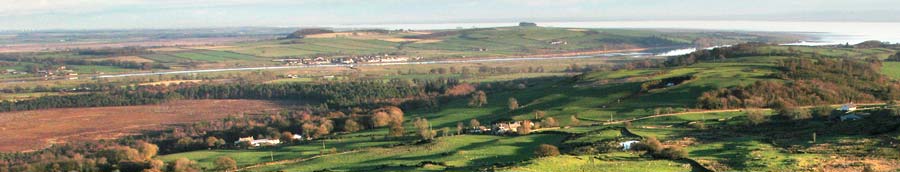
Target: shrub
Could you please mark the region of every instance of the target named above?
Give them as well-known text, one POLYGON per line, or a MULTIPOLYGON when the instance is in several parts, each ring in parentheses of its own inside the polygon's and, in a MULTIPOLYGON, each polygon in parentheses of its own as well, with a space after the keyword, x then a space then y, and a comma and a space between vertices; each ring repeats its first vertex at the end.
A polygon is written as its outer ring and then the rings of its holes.
POLYGON ((680 147, 670 146, 652 154, 654 158, 660 158, 676 160, 681 159, 687 157, 687 152, 680 147))
POLYGON ((766 121, 765 117, 762 111, 758 110, 746 110, 746 117, 747 117, 750 124, 753 125, 757 125, 766 121))
POLYGON ((541 144, 535 151, 535 155, 539 157, 543 157, 556 156, 560 155, 560 153, 557 147, 552 145, 546 144, 541 144))

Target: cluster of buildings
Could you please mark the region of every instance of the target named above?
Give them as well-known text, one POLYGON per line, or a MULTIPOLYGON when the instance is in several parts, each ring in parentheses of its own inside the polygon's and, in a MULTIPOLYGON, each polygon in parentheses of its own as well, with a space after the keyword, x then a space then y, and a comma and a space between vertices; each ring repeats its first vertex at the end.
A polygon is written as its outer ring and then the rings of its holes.
POLYGON ((288 65, 310 65, 333 64, 345 64, 368 63, 382 63, 399 62, 403 62, 413 60, 418 60, 423 57, 417 57, 413 58, 397 56, 390 56, 386 54, 384 55, 379 55, 357 56, 352 57, 344 56, 333 57, 329 59, 323 57, 309 58, 277 59, 272 61, 278 62, 282 62, 288 65))
MULTIPOLYGON (((56 77, 60 77, 60 76, 70 80, 78 79, 78 73, 72 70, 67 69, 66 66, 61 66, 53 69, 49 69, 39 70, 33 74, 34 75, 47 78, 56 77)), ((17 75, 30 74, 29 72, 21 71, 15 70, 17 69, 3 69, 5 70, 0 70, 0 74, 17 75)))
MULTIPOLYGON (((523 125, 523 121, 516 121, 512 122, 504 122, 496 123, 490 126, 480 126, 470 128, 465 132, 475 134, 493 134, 498 135, 513 134, 517 133, 519 128, 523 125)), ((534 127, 534 123, 529 123, 530 127, 534 127)))
POLYGON ((18 71, 14 69, 6 69, 1 71, 0 70, 0 74, 2 74, 17 75, 22 74, 29 74, 26 72, 18 71))

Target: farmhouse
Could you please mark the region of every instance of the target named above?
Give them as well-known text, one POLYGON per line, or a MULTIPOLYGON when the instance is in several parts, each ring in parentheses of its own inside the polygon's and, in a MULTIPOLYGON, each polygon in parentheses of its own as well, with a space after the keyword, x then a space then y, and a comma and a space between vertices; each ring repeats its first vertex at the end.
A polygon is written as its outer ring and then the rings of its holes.
POLYGON ((567 45, 568 43, 567 41, 561 40, 554 40, 550 42, 548 42, 552 45, 567 45))
MULTIPOLYGON (((522 126, 523 121, 514 121, 516 122, 512 122, 498 123, 493 125, 492 129, 494 132, 494 134, 509 134, 518 132, 518 128, 522 126)), ((534 123, 529 123, 532 125, 529 127, 533 127, 534 123)))
POLYGON ((467 130, 467 133, 479 134, 483 133, 487 133, 491 131, 491 129, 483 126, 480 126, 476 127, 472 127, 467 130))
POLYGON ((235 141, 235 144, 246 143, 253 147, 266 146, 276 145, 281 144, 281 141, 276 139, 255 139, 251 136, 252 137, 243 137, 238 139, 240 140, 235 141))
POLYGON ((293 134, 292 137, 293 140, 302 140, 303 138, 303 136, 298 134, 293 134))

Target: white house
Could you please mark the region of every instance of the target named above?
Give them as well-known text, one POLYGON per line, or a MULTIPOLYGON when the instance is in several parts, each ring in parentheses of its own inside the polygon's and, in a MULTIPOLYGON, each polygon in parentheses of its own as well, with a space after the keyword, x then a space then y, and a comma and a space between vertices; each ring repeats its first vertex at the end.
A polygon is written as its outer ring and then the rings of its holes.
POLYGON ((248 144, 253 147, 264 146, 276 145, 281 144, 281 141, 276 139, 255 139, 251 136, 252 137, 243 137, 233 143, 238 144, 244 142, 250 143, 248 144))
POLYGON ((277 139, 258 139, 250 142, 250 145, 255 147, 262 146, 276 145, 281 144, 281 141, 277 139))
POLYGON ((632 141, 627 141, 620 143, 620 146, 624 147, 623 148, 623 150, 630 150, 633 144, 638 143, 640 142, 636 140, 630 140, 632 141))
POLYGON ((293 134, 292 137, 293 140, 302 140, 303 138, 303 136, 298 134, 293 134))

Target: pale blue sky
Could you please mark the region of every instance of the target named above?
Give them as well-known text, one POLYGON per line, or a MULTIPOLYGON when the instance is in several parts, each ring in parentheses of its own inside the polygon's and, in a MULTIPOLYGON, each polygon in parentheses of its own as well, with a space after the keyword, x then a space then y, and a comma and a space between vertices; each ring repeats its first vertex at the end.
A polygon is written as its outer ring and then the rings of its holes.
POLYGON ((180 28, 258 26, 275 26, 290 27, 350 24, 413 23, 470 22, 562 21, 611 20, 792 20, 839 21, 885 21, 900 22, 900 1, 894 0, 726 0, 415 0, 201 0, 0 0, 0 30, 39 29, 109 29, 132 28, 180 28))

